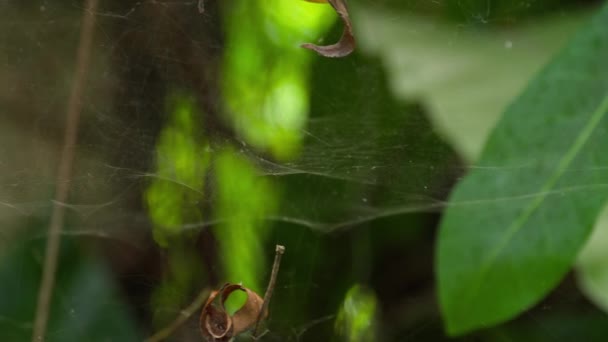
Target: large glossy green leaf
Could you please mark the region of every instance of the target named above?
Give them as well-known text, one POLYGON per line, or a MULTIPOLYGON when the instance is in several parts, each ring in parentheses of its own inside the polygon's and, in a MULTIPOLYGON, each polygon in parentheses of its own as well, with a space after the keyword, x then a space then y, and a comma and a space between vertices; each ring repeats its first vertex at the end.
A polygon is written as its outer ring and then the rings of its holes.
POLYGON ((588 11, 572 11, 566 15, 550 14, 498 29, 488 26, 483 28, 446 21, 439 17, 416 15, 410 12, 397 16, 370 6, 354 12, 353 16, 357 19, 357 38, 361 50, 381 58, 386 69, 390 89, 399 100, 423 102, 435 130, 468 162, 476 161, 490 132, 512 99, 524 89, 528 81, 558 52, 589 17, 588 11))
POLYGON ((507 110, 488 140, 479 162, 471 173, 461 181, 453 193, 441 224, 438 245, 437 265, 440 302, 448 333, 456 335, 507 320, 535 304, 556 285, 569 269, 586 239, 608 195, 608 173, 605 168, 608 163, 608 27, 608 7, 605 7, 573 40, 531 83, 526 90, 507 110))

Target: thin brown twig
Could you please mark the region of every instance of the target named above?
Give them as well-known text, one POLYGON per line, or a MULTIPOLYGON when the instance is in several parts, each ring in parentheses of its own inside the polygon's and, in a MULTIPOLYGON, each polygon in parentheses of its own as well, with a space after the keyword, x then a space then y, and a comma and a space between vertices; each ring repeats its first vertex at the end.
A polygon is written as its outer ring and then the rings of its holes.
POLYGON ((84 10, 77 54, 76 69, 66 112, 66 125, 63 144, 58 171, 55 197, 51 219, 49 224, 42 278, 38 296, 38 300, 32 338, 34 342, 44 341, 49 314, 52 294, 54 286, 61 240, 61 232, 65 216, 64 206, 60 203, 65 203, 67 199, 77 137, 78 124, 82 107, 82 97, 90 61, 96 10, 99 0, 87 0, 84 10))
POLYGON ((276 282, 277 275, 279 271, 281 259, 285 251, 285 247, 281 245, 276 245, 276 252, 271 274, 270 280, 265 293, 263 301, 262 308, 258 315, 253 333, 253 337, 257 338, 258 331, 259 325, 269 305, 270 300, 272 296, 276 282))
POLYGON ((328 315, 314 320, 310 322, 305 324, 297 330, 296 329, 292 329, 296 338, 296 342, 300 342, 301 336, 305 333, 311 328, 319 324, 326 322, 335 318, 334 314, 331 315, 328 315))
POLYGON ((158 342, 163 340, 167 338, 176 330, 190 318, 194 312, 198 311, 208 297, 209 297, 210 290, 206 288, 201 291, 193 302, 186 308, 180 312, 180 313, 171 324, 160 330, 153 335, 144 340, 144 342, 158 342))

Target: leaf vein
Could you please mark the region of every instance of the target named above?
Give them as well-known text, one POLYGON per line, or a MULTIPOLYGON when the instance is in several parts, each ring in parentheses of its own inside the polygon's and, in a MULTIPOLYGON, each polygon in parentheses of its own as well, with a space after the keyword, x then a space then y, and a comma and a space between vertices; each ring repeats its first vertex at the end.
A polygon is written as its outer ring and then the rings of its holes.
POLYGON ((468 298, 471 299, 478 291, 487 274, 498 257, 504 250, 514 237, 524 226, 528 220, 542 204, 545 199, 552 193, 551 190, 557 183, 566 171, 568 167, 574 160, 581 150, 591 137, 595 129, 608 112, 608 95, 607 93, 596 109, 592 114, 587 123, 570 148, 560 160, 555 173, 547 181, 539 191, 541 195, 535 198, 516 220, 507 228, 503 237, 497 246, 482 265, 478 274, 477 281, 473 282, 474 286, 470 292, 468 298))

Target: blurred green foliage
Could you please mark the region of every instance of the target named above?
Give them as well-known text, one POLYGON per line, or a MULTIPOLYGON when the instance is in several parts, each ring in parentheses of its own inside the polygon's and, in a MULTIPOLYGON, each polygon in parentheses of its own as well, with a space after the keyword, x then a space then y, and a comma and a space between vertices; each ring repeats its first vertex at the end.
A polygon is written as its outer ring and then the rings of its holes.
POLYGON ((153 180, 146 191, 145 198, 150 216, 155 226, 153 231, 155 240, 163 247, 168 247, 170 238, 183 234, 182 227, 187 222, 202 222, 202 216, 200 205, 203 195, 204 180, 210 157, 210 150, 203 137, 199 120, 195 121, 201 115, 195 108, 195 104, 192 98, 183 94, 175 94, 168 101, 167 110, 171 113, 169 121, 161 133, 156 149, 156 170, 150 176, 153 180))
POLYGON ((246 142, 283 160, 293 157, 300 147, 301 131, 305 125, 309 109, 308 97, 309 91, 308 80, 312 55, 299 47, 301 43, 315 39, 335 20, 330 7, 301 1, 288 1, 274 0, 262 2, 238 0, 226 5, 224 17, 226 21, 226 44, 224 54, 222 84, 228 118, 238 133, 246 142))
MULTIPOLYGON (((63 246, 59 261, 62 266, 58 272, 53 298, 47 337, 46 341, 105 341, 109 340, 132 341, 142 339, 130 308, 118 290, 111 276, 111 272, 99 257, 84 250, 75 240, 65 240, 63 246)), ((1 341, 30 341, 31 333, 41 272, 40 255, 44 241, 40 239, 30 240, 29 239, 2 250, 0 257, 0 337, 1 341)))
MULTIPOLYGON (((356 54, 344 59, 323 59, 299 47, 303 42, 330 43, 343 30, 329 5, 297 1, 234 1, 207 1, 208 12, 199 14, 191 3, 106 1, 100 12, 91 93, 86 102, 76 175, 71 183, 71 202, 66 204, 75 227, 63 252, 51 317, 50 341, 138 340, 173 320, 203 286, 213 288, 226 281, 238 282, 263 294, 270 271, 275 242, 287 247, 271 306, 266 341, 356 341, 447 340, 434 290, 433 257, 435 229, 440 214, 452 204, 445 199, 454 184, 476 160, 489 133, 505 107, 588 16, 583 1, 394 1, 348 1, 359 45, 356 54), (92 248, 84 241, 92 238, 109 240, 92 248), (111 270, 98 259, 103 255, 112 261, 111 270)), ((9 124, 0 124, 0 220, 14 232, 37 216, 50 200, 49 187, 54 169, 56 142, 61 136, 61 111, 72 66, 63 55, 73 56, 80 10, 72 3, 15 3, 1 3, 0 52, 6 53, 7 68, 0 68, 0 108, 10 114, 9 124)), ((591 306, 568 279, 548 299, 513 321, 467 335, 461 340, 516 341, 602 340, 607 335, 605 314, 591 306)), ((38 241, 12 234, 0 235, 0 291, 0 323, 0 341, 29 340, 42 254, 38 241)), ((607 268, 599 236, 580 260, 580 282, 590 298, 601 304, 606 291, 600 280, 607 268)), ((195 316, 175 333, 174 341, 199 338, 195 316)), ((481 210, 494 220, 502 205, 490 210, 477 203, 468 219, 481 210)), ((229 311, 238 308, 244 298, 230 298, 229 311)), ((463 255, 471 251, 462 247, 476 235, 454 248, 463 255)), ((563 141, 561 132, 543 141, 563 141)), ((510 169, 498 168, 495 173, 509 173, 510 169)), ((520 118, 524 127, 532 117, 520 118)))
POLYGON ((335 323, 335 328, 338 335, 342 337, 345 341, 354 342, 373 341, 377 340, 376 329, 377 301, 373 292, 359 285, 354 285, 346 294, 344 301, 337 315, 335 323))
POLYGON ((241 283, 245 286, 259 293, 263 293, 265 283, 261 283, 270 266, 266 261, 264 248, 268 233, 267 221, 262 220, 276 211, 277 201, 277 193, 266 179, 259 176, 253 166, 245 159, 237 155, 229 148, 218 155, 214 165, 217 179, 217 216, 222 219, 213 230, 217 237, 220 250, 219 260, 224 267, 223 278, 235 283, 241 283))
POLYGON ((152 313, 152 325, 157 329, 164 327, 174 320, 179 315, 183 308, 189 304, 196 293, 204 286, 202 285, 207 278, 202 264, 199 257, 191 244, 174 242, 166 252, 166 256, 167 264, 162 278, 159 283, 155 286, 150 299, 150 310, 152 313))
POLYGON ((581 289, 588 297, 591 300, 603 310, 608 312, 608 268, 606 265, 608 258, 608 207, 606 207, 599 216, 595 224, 592 234, 578 257, 577 264, 577 270, 578 282, 581 289))

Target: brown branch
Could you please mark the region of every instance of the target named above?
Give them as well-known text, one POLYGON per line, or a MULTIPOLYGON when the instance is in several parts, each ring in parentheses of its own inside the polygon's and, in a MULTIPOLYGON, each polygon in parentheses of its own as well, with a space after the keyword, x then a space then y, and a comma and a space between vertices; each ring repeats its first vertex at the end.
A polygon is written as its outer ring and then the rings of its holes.
POLYGON ((279 271, 281 259, 285 251, 285 247, 281 245, 276 245, 276 252, 271 274, 270 280, 265 293, 262 307, 258 315, 253 333, 253 337, 256 338, 257 336, 259 325, 267 309, 275 287, 277 275, 279 271))
POLYGON ((68 103, 66 115, 66 125, 62 150, 58 170, 55 199, 53 203, 53 209, 49 226, 43 268, 42 280, 39 291, 35 320, 33 330, 32 341, 38 342, 44 341, 48 321, 52 295, 54 286, 61 240, 61 231, 64 223, 65 213, 63 204, 67 199, 77 137, 77 133, 80 114, 82 107, 82 96, 89 66, 93 36, 96 9, 98 4, 98 0, 87 0, 84 10, 77 54, 76 69, 68 103))
POLYGON ((206 288, 201 291, 193 302, 186 308, 180 312, 180 313, 171 324, 160 330, 153 335, 148 338, 143 341, 145 342, 158 342, 163 340, 167 338, 176 330, 190 318, 203 304, 209 295, 210 291, 206 288))

